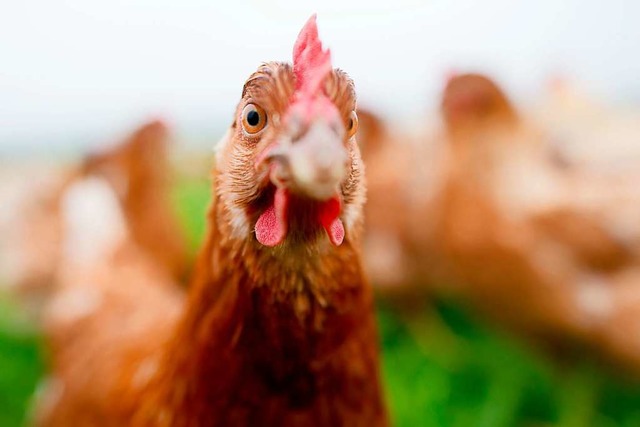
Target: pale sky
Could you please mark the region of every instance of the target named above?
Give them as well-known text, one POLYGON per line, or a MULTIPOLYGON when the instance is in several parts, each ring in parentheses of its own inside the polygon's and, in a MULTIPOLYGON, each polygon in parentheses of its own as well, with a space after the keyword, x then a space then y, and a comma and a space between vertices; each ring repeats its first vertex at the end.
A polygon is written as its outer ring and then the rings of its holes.
POLYGON ((562 73, 573 76, 595 94, 611 101, 640 101, 640 2, 571 0, 518 2, 510 0, 455 1, 451 0, 397 0, 381 2, 370 0, 333 0, 313 2, 299 0, 251 1, 184 0, 171 2, 159 0, 21 0, 0 4, 0 150, 18 145, 52 148, 62 144, 91 145, 127 131, 131 126, 151 116, 167 117, 180 133, 212 135, 229 122, 245 78, 264 60, 290 60, 292 45, 299 30, 312 12, 317 12, 321 38, 332 51, 334 65, 347 71, 355 80, 360 102, 398 119, 415 119, 436 105, 445 75, 451 71, 488 71, 522 101, 538 97, 551 73, 562 73))

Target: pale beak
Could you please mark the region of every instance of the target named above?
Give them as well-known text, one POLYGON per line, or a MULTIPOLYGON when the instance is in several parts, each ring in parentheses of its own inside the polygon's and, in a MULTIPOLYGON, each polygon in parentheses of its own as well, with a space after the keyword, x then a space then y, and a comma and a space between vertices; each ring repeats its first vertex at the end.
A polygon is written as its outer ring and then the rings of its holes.
POLYGON ((329 199, 337 194, 341 183, 345 178, 347 171, 348 152, 343 141, 344 130, 342 125, 333 125, 320 118, 315 120, 308 126, 307 131, 295 140, 286 148, 286 157, 291 189, 308 197, 322 201, 329 199))

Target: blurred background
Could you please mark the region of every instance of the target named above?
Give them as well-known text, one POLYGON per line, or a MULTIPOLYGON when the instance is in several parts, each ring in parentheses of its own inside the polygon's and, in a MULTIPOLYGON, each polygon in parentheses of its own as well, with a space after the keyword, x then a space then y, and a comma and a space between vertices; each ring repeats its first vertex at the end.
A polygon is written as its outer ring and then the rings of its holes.
POLYGON ((46 367, 37 310, 55 268, 57 233, 51 219, 62 176, 90 154, 138 160, 117 150, 138 140, 167 140, 168 207, 186 248, 185 263, 191 263, 203 235, 213 148, 230 124, 244 81, 262 61, 289 60, 295 35, 311 13, 317 12, 321 38, 332 51, 333 62, 355 80, 361 113, 359 137, 371 181, 364 260, 376 290, 386 392, 395 426, 640 426, 640 251, 640 193, 633 185, 640 169, 640 25, 640 3, 617 1, 543 1, 520 4, 508 1, 325 1, 320 4, 293 0, 216 2, 208 1, 26 1, 0 6, 0 229, 0 426, 21 426, 46 367))
POLYGON ((0 22, 2 41, 0 149, 46 149, 97 144, 155 114, 168 118, 179 133, 202 137, 210 145, 227 125, 245 79, 261 61, 290 58, 291 38, 312 10, 321 18, 320 34, 333 51, 334 62, 354 77, 361 103, 372 106, 393 118, 409 122, 436 108, 444 80, 452 71, 473 70, 492 74, 516 97, 526 102, 538 101, 552 78, 567 77, 594 95, 611 102, 638 102, 640 91, 636 82, 640 67, 637 49, 640 31, 635 22, 640 6, 625 1, 549 1, 515 5, 508 1, 460 2, 398 0, 394 2, 361 1, 343 2, 330 0, 317 5, 302 1, 242 1, 220 4, 209 1, 166 2, 141 0, 132 2, 64 1, 27 1, 1 7, 0 22))

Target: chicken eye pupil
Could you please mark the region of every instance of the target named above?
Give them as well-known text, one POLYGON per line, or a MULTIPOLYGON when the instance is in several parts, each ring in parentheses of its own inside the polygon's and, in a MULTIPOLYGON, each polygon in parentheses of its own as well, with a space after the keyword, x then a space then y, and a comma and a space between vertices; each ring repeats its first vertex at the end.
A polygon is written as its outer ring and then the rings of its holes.
POLYGON ((260 120, 260 115, 256 110, 252 110, 247 113, 246 122, 251 126, 256 126, 259 124, 260 120))
POLYGON ((349 130, 353 129, 354 123, 353 119, 350 119, 349 121, 348 130, 349 130))

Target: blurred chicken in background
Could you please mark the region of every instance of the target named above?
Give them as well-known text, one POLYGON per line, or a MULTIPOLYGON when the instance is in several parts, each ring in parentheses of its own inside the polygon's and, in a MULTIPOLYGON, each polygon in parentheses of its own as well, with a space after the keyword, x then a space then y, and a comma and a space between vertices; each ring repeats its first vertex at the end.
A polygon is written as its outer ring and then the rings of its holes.
POLYGON ((437 239, 448 261, 456 283, 469 285, 464 291, 490 305, 492 314, 508 317, 511 321, 533 329, 541 328, 540 322, 555 326, 571 316, 571 293, 559 296, 558 292, 569 291, 561 284, 569 282, 574 269, 578 268, 571 256, 577 247, 544 227, 541 217, 550 222, 559 220, 555 213, 575 189, 572 185, 570 172, 556 162, 543 134, 520 116, 497 86, 487 78, 477 75, 463 75, 454 78, 448 83, 443 96, 442 107, 451 159, 441 200, 437 239))
POLYGON ((51 373, 41 383, 36 396, 36 405, 31 415, 33 425, 65 426, 70 418, 80 425, 99 425, 105 421, 94 413, 92 402, 113 399, 112 391, 122 381, 130 381, 137 387, 144 386, 159 360, 150 358, 138 368, 121 377, 114 372, 113 366, 132 360, 136 360, 159 340, 167 339, 181 310, 182 295, 168 268, 162 268, 157 259, 135 240, 133 233, 133 224, 129 221, 116 189, 105 177, 89 173, 78 177, 68 185, 61 200, 61 219, 64 225, 63 245, 65 249, 56 272, 56 285, 51 297, 44 306, 42 321, 45 334, 51 373), (94 363, 105 356, 104 342, 127 342, 131 346, 108 346, 108 364, 94 363), (142 304, 147 310, 138 310, 142 304))
POLYGON ((2 205, 0 212, 0 275, 0 290, 24 296, 25 307, 31 312, 36 312, 39 305, 38 301, 41 297, 41 292, 51 284, 59 257, 62 225, 59 219, 59 201, 66 177, 62 167, 37 162, 33 164, 2 168, 2 176, 0 187, 0 198, 2 205))
POLYGON ((637 366, 640 361, 637 333, 623 338, 615 331, 624 326, 615 319, 627 308, 615 302, 619 287, 606 283, 638 262, 636 227, 623 227, 634 205, 636 218, 640 216, 640 192, 616 177, 597 173, 569 162, 558 162, 548 134, 518 115, 508 104, 492 82, 479 76, 467 75, 453 79, 445 90, 443 109, 453 155, 453 169, 443 206, 442 242, 453 263, 452 267, 461 275, 460 282, 468 284, 467 292, 490 306, 492 314, 505 315, 535 332, 556 335, 566 333, 591 343, 606 341, 605 349, 610 347, 617 354, 626 353, 626 358, 637 366))
POLYGON ((86 174, 106 179, 116 193, 131 231, 132 239, 156 261, 158 266, 165 268, 176 279, 183 279, 188 269, 188 262, 183 234, 179 226, 170 198, 170 189, 172 170, 168 155, 169 133, 167 127, 161 121, 153 121, 141 127, 125 142, 109 150, 89 156, 84 165, 84 170, 86 174))
POLYGON ((640 161, 640 110, 629 106, 609 105, 590 94, 576 82, 568 77, 560 75, 550 79, 545 95, 532 111, 532 115, 548 131, 552 143, 562 154, 565 160, 600 175, 638 177, 638 165, 640 161))
MULTIPOLYGON (((116 195, 134 242, 156 262, 156 267, 165 270, 176 279, 181 278, 188 268, 182 229, 177 224, 170 198, 170 168, 167 150, 168 130, 161 122, 153 121, 141 127, 123 142, 104 151, 90 155, 79 165, 64 165, 45 169, 39 164, 27 169, 16 167, 16 171, 7 170, 9 178, 3 182, 3 209, 0 221, 3 237, 0 249, 0 271, 3 275, 0 282, 9 292, 17 295, 27 310, 38 316, 40 306, 54 284, 60 259, 67 249, 63 237, 67 232, 62 210, 61 202, 69 188, 79 179, 99 178, 109 185, 116 195)), ((97 230, 104 226, 98 216, 89 226, 97 230)))
POLYGON ((370 277, 380 290, 389 294, 403 294, 409 292, 420 292, 426 282, 435 285, 439 276, 440 264, 433 251, 434 219, 436 196, 441 190, 446 158, 443 142, 430 128, 419 128, 408 131, 390 126, 374 113, 365 109, 359 109, 358 114, 360 119, 358 140, 367 170, 368 196, 365 212, 366 219, 364 248, 365 262, 370 277))
MULTIPOLYGON (((442 105, 445 133, 424 133, 414 138, 386 130, 381 121, 369 113, 360 111, 363 152, 368 169, 369 193, 365 247, 366 264, 374 283, 385 289, 390 285, 400 293, 426 286, 437 293, 454 294, 471 300, 505 326, 527 331, 534 335, 589 343, 640 368, 640 325, 634 312, 640 312, 640 277, 638 273, 640 232, 640 190, 634 185, 636 172, 631 167, 621 172, 620 163, 630 160, 628 146, 612 148, 619 156, 609 156, 607 160, 580 158, 553 136, 564 128, 563 136, 576 145, 583 134, 576 118, 568 113, 566 121, 531 120, 517 111, 499 87, 487 77, 475 73, 452 77, 444 90, 442 105)), ((613 135, 626 134, 627 141, 640 137, 628 123, 611 118, 602 120, 613 135)), ((603 150, 618 143, 602 134, 599 140, 584 141, 603 150)), ((595 127, 599 122, 586 120, 584 129, 595 127)), ((590 109, 567 107, 578 115, 590 109)))

